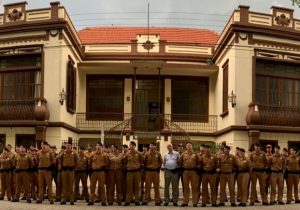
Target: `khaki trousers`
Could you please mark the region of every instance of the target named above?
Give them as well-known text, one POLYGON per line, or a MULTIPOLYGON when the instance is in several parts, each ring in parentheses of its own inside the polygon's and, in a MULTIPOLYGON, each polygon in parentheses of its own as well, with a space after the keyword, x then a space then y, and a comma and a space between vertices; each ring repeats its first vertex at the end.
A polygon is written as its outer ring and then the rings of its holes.
POLYGON ((116 170, 109 170, 108 174, 109 178, 108 190, 109 190, 108 194, 108 198, 107 199, 109 203, 113 202, 115 193, 116 191, 116 196, 117 200, 116 200, 119 204, 122 200, 122 187, 123 177, 122 173, 123 171, 122 169, 118 169, 116 170))
POLYGON ((196 171, 194 170, 184 170, 183 173, 183 204, 188 204, 189 202, 190 192, 190 188, 189 184, 191 184, 192 196, 192 202, 193 204, 197 204, 198 202, 199 194, 198 190, 199 184, 199 177, 196 171))
POLYGON ((141 180, 140 182, 141 177, 141 173, 140 171, 136 171, 132 172, 128 171, 127 174, 127 185, 126 198, 126 202, 130 203, 132 201, 132 197, 134 194, 134 200, 135 202, 139 202, 140 200, 140 186, 141 180))
POLYGON ((38 199, 39 201, 43 201, 44 197, 44 193, 45 185, 46 184, 48 192, 47 191, 48 196, 48 200, 53 200, 52 182, 52 175, 50 170, 39 170, 38 173, 38 199))
POLYGON ((217 179, 217 175, 215 172, 214 174, 208 173, 203 173, 202 176, 202 204, 207 204, 208 202, 209 194, 208 187, 209 184, 210 188, 211 196, 211 200, 212 204, 216 204, 217 199, 216 184, 217 179))
POLYGON ((150 196, 151 186, 153 183, 154 191, 155 203, 160 203, 161 201, 160 193, 159 188, 159 172, 155 171, 146 171, 145 174, 145 197, 144 199, 146 203, 150 202, 150 196))
POLYGON ((233 173, 221 173, 220 176, 220 203, 224 204, 225 203, 226 191, 226 185, 228 184, 229 191, 230 195, 230 201, 231 203, 235 203, 235 196, 234 181, 234 177, 233 173))
POLYGON ((21 171, 23 172, 17 172, 16 171, 15 176, 16 181, 15 179, 16 188, 15 199, 19 200, 21 191, 22 189, 24 192, 24 198, 25 196, 28 201, 30 198, 30 193, 29 189, 30 179, 29 173, 25 171, 21 171))
POLYGON ((74 202, 74 187, 73 189, 74 181, 74 171, 72 170, 63 170, 61 171, 62 183, 62 192, 61 199, 64 203, 69 197, 70 202, 74 202))
POLYGON ((103 171, 93 171, 91 175, 90 193, 90 202, 94 202, 95 200, 96 194, 95 196, 95 191, 97 183, 98 183, 98 191, 99 195, 98 195, 101 202, 106 202, 105 184, 105 172, 103 171))
POLYGON ((243 203, 247 203, 249 192, 249 187, 250 173, 248 172, 241 172, 237 174, 237 180, 238 192, 240 192, 240 202, 243 203))
POLYGON ((264 203, 268 203, 267 197, 265 189, 266 189, 265 186, 266 173, 265 172, 261 172, 253 171, 251 175, 251 190, 250 201, 254 203, 257 197, 257 193, 256 188, 257 180, 259 181, 260 191, 263 204, 264 203))
POLYGON ((270 202, 275 202, 276 193, 276 189, 278 186, 278 199, 277 197, 278 202, 282 202, 283 200, 283 196, 284 182, 283 173, 276 173, 272 172, 270 177, 271 191, 270 202))
POLYGON ((86 172, 84 171, 75 171, 75 188, 74 192, 75 194, 75 198, 76 200, 80 200, 81 198, 79 190, 80 181, 82 185, 82 195, 85 199, 89 199, 87 183, 87 178, 88 176, 86 172))
POLYGON ((8 200, 11 200, 11 189, 10 185, 11 181, 11 172, 9 171, 1 171, 0 174, 1 185, 0 196, 1 199, 4 199, 6 193, 6 195, 8 200))
POLYGON ((290 202, 291 202, 292 198, 292 193, 294 188, 294 196, 296 201, 299 201, 298 189, 299 183, 299 175, 295 173, 296 174, 288 173, 287 178, 287 201, 290 202))

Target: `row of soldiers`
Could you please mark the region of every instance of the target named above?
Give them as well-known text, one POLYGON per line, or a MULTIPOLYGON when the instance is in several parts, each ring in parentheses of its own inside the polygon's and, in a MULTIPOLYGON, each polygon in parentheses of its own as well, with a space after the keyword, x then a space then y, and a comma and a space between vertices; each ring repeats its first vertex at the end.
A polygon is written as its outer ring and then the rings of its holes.
POLYGON ((114 201, 121 206, 123 200, 126 207, 132 202, 139 206, 141 200, 143 205, 147 205, 151 201, 150 192, 153 183, 155 205, 161 205, 162 201, 159 189, 159 173, 163 168, 165 181, 164 206, 168 205, 171 200, 174 206, 178 206, 179 189, 178 184, 181 177, 183 189, 183 200, 182 207, 188 206, 191 188, 193 207, 197 206, 200 196, 200 185, 202 189, 202 207, 211 202, 212 206, 224 206, 226 199, 226 188, 228 184, 231 206, 236 206, 235 183, 237 183, 237 198, 240 206, 246 206, 250 194, 250 205, 254 205, 257 199, 256 184, 258 180, 263 205, 274 204, 283 204, 284 173, 286 174, 287 182, 287 203, 291 203, 294 198, 295 203, 300 203, 298 195, 300 160, 296 155, 296 149, 290 148, 290 154, 285 156, 280 153, 280 147, 275 145, 275 154, 268 144, 266 153, 262 152, 259 144, 254 145, 254 150, 246 156, 244 148, 238 148, 235 155, 230 154, 230 147, 225 146, 214 155, 208 145, 202 145, 199 153, 193 151, 193 144, 189 142, 185 144, 185 150, 179 153, 174 150, 172 144, 167 145, 168 152, 163 157, 156 149, 155 143, 150 144, 149 150, 142 152, 137 152, 135 142, 130 142, 129 147, 123 144, 123 151, 119 152, 117 148, 113 146, 108 150, 104 149, 101 143, 97 143, 95 150, 90 147, 86 151, 82 146, 77 153, 70 140, 66 145, 61 147, 61 151, 57 153, 51 149, 47 142, 43 142, 41 151, 27 150, 21 146, 13 153, 8 145, 0 156, 0 173, 1 179, 0 200, 6 195, 8 200, 19 201, 21 191, 28 203, 37 195, 36 203, 40 203, 46 198, 45 191, 51 204, 55 203, 52 188, 52 182, 53 178, 56 185, 56 201, 60 201, 63 206, 68 200, 72 206, 77 199, 85 199, 89 205, 94 205, 95 201, 99 200, 103 206, 112 205, 114 201), (271 190, 270 202, 268 202, 267 193, 270 184, 271 190), (79 192, 79 185, 80 181, 82 185, 82 196, 79 192), (90 190, 88 194, 87 182, 90 178, 90 190), (217 205, 218 188, 220 192, 220 200, 217 205), (172 200, 169 191, 170 184, 172 185, 172 200), (294 188, 294 196, 291 195, 294 188), (96 193, 97 184, 98 188, 96 193))

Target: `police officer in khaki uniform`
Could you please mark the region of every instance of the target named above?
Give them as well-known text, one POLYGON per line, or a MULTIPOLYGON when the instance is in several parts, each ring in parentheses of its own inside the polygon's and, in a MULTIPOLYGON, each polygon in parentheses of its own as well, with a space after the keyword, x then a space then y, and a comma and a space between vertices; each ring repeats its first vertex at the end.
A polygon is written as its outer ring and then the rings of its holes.
POLYGON ((294 189, 295 204, 296 203, 300 203, 300 201, 298 193, 299 180, 300 164, 300 158, 296 156, 296 150, 295 148, 291 148, 290 151, 290 155, 286 158, 286 162, 287 180, 287 204, 291 204, 292 198, 292 194, 294 189))
POLYGON ((127 184, 127 171, 126 166, 127 165, 123 164, 123 160, 125 156, 129 151, 128 145, 124 144, 123 146, 122 144, 122 157, 123 155, 122 164, 123 179, 124 181, 122 183, 122 202, 125 202, 126 198, 127 184))
MULTIPOLYGON (((141 168, 141 183, 140 192, 141 190, 140 200, 143 200, 144 199, 145 189, 145 169, 143 168, 141 168)), ((145 145, 144 144, 142 154, 144 160, 146 154, 147 154, 149 149, 147 145, 145 145)))
POLYGON ((281 153, 280 155, 280 146, 276 145, 275 144, 274 150, 275 148, 275 152, 269 160, 271 173, 270 179, 271 187, 270 206, 276 204, 275 198, 276 196, 276 188, 278 188, 277 197, 278 204, 283 205, 283 194, 284 182, 283 173, 285 169, 285 159, 281 153))
POLYGON ((9 155, 9 149, 5 147, 2 154, 0 156, 0 180, 1 184, 0 195, 0 200, 3 200, 6 194, 8 200, 10 201, 11 199, 11 190, 10 186, 11 180, 11 170, 13 166, 13 161, 9 155))
POLYGON ((75 199, 78 200, 82 200, 83 198, 87 201, 85 202, 89 202, 89 197, 87 183, 88 173, 87 175, 88 169, 88 161, 89 161, 88 157, 85 153, 85 148, 81 146, 79 150, 78 158, 75 167, 75 199), (79 189, 79 185, 81 181, 82 187, 82 197, 80 194, 79 189))
POLYGON ((218 163, 217 172, 220 173, 220 202, 218 206, 225 206, 225 197, 226 185, 228 184, 229 191, 230 195, 230 202, 232 207, 236 207, 235 199, 234 178, 234 171, 237 165, 237 162, 235 156, 231 154, 229 154, 230 150, 230 146, 224 146, 224 154, 219 157, 218 159, 218 163))
POLYGON ((122 162, 123 158, 123 154, 119 152, 118 151, 118 147, 114 146, 111 147, 111 152, 108 157, 109 161, 108 171, 109 181, 109 185, 108 190, 109 188, 108 199, 108 204, 112 206, 114 198, 115 193, 116 191, 116 200, 119 206, 120 204, 121 206, 122 198, 122 190, 123 174, 122 162))
POLYGON ((59 159, 60 159, 60 155, 66 150, 66 146, 64 145, 62 145, 58 155, 56 157, 55 166, 57 170, 57 179, 56 196, 56 200, 54 201, 59 202, 61 201, 62 188, 62 184, 61 167, 61 163, 59 159))
POLYGON ((143 166, 143 158, 142 154, 137 151, 136 150, 136 143, 132 140, 129 145, 129 151, 125 156, 123 160, 126 167, 127 173, 127 183, 126 200, 124 206, 128 206, 132 200, 132 196, 134 195, 134 201, 136 206, 140 206, 140 191, 141 169, 143 166))
POLYGON ((96 151, 94 151, 91 155, 89 159, 89 168, 90 166, 92 172, 91 176, 90 193, 90 199, 88 205, 94 205, 96 194, 95 196, 95 191, 97 183, 98 181, 98 186, 99 198, 102 205, 102 206, 106 206, 107 205, 106 201, 105 182, 105 173, 107 169, 108 165, 108 159, 107 155, 103 152, 103 147, 102 145, 99 141, 96 146, 96 151))
POLYGON ((249 191, 249 185, 250 177, 251 165, 250 161, 245 155, 245 151, 243 148, 239 148, 238 152, 239 154, 237 160, 237 181, 238 191, 241 192, 240 203, 237 205, 245 207, 248 199, 249 191))
POLYGON ((16 156, 14 162, 15 169, 16 187, 16 192, 15 196, 13 200, 14 202, 18 202, 20 197, 21 189, 22 186, 24 191, 24 196, 29 204, 30 203, 31 203, 29 188, 30 179, 29 178, 29 174, 28 170, 32 167, 33 163, 33 161, 31 157, 26 153, 26 149, 22 146, 20 146, 20 153, 17 155, 16 156))
POLYGON ((199 193, 198 191, 199 181, 199 177, 197 173, 198 169, 198 161, 196 153, 193 152, 193 145, 191 142, 187 142, 186 145, 186 151, 180 156, 180 160, 179 161, 183 171, 183 186, 184 190, 183 201, 181 207, 187 207, 188 205, 190 194, 190 185, 191 183, 192 195, 192 202, 194 207, 196 207, 197 206, 199 193))
POLYGON ((268 166, 266 157, 264 152, 261 151, 259 143, 255 143, 254 148, 255 150, 251 153, 250 158, 252 171, 251 176, 251 189, 250 202, 250 206, 253 206, 256 199, 257 191, 256 193, 256 188, 257 180, 259 181, 260 191, 263 204, 264 205, 268 205, 268 202, 266 193, 265 189, 266 170, 267 166, 268 166))
POLYGON ((270 190, 271 184, 270 180, 271 176, 271 165, 270 160, 273 155, 272 150, 272 145, 268 144, 267 146, 266 144, 266 155, 265 153, 267 161, 266 176, 266 182, 265 182, 266 187, 266 191, 267 197, 270 190))
POLYGON ((212 205, 213 207, 217 207, 217 203, 216 182, 217 175, 216 174, 217 162, 217 158, 211 153, 210 146, 208 145, 203 145, 203 153, 200 158, 199 161, 199 167, 201 171, 202 175, 202 207, 206 207, 206 205, 208 202, 209 193, 208 189, 208 185, 210 186, 210 190, 211 194, 210 194, 212 205))
MULTIPOLYGON (((14 198, 15 194, 15 188, 16 190, 15 184, 15 180, 14 165, 11 170, 11 180, 10 184, 11 192, 11 197, 14 198)), ((16 155, 13 151, 12 153, 12 147, 9 143, 6 147, 9 151, 8 150, 8 155, 13 161, 13 163, 16 155)))
POLYGON ((145 196, 144 200, 143 205, 147 205, 150 201, 150 197, 151 185, 153 184, 154 189, 155 203, 156 207, 161 205, 161 200, 159 188, 159 176, 160 170, 162 163, 162 157, 160 153, 156 150, 156 145, 155 143, 151 143, 149 147, 149 152, 146 153, 144 157, 145 178, 145 196))
POLYGON ((53 200, 52 181, 52 176, 51 171, 52 167, 51 167, 55 161, 55 158, 53 153, 52 153, 48 144, 45 140, 42 144, 42 148, 38 153, 36 156, 36 162, 38 166, 38 198, 36 202, 37 203, 42 203, 42 202, 44 198, 44 194, 45 184, 46 184, 48 192, 48 199, 50 202, 50 204, 53 204, 53 200))
POLYGON ((60 204, 62 205, 66 204, 66 201, 68 197, 71 205, 74 205, 74 190, 73 186, 74 182, 74 171, 76 163, 78 158, 76 153, 72 150, 72 140, 70 137, 69 139, 66 146, 66 150, 59 155, 59 161, 61 165, 61 169, 62 187, 62 191, 61 200, 60 204))

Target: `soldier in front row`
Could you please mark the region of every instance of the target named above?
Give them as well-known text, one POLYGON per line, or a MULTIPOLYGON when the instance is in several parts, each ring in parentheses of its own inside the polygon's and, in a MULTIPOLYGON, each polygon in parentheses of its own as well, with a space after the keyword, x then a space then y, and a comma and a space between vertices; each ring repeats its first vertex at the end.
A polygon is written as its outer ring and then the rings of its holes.
POLYGON ((300 201, 298 193, 299 180, 300 164, 300 158, 296 156, 296 150, 295 148, 291 148, 290 151, 290 155, 286 158, 286 162, 287 180, 287 204, 291 204, 292 198, 292 193, 294 189, 295 204, 296 203, 300 203, 300 201))
POLYGON ((0 196, 0 200, 3 200, 6 194, 7 199, 10 201, 11 199, 11 186, 10 188, 11 180, 11 171, 13 167, 13 160, 9 155, 9 150, 8 148, 4 148, 3 152, 0 156, 0 179, 1 185, 0 196))
POLYGON ((60 204, 62 205, 66 204, 67 197, 70 201, 70 205, 74 205, 74 191, 73 187, 74 181, 74 171, 77 161, 78 158, 76 153, 72 150, 72 141, 73 140, 69 139, 66 146, 66 150, 59 155, 58 159, 61 165, 62 188, 61 200, 60 204))
POLYGON ((153 182, 154 190, 155 203, 156 207, 161 205, 161 201, 159 189, 159 178, 160 170, 162 163, 162 159, 161 155, 156 149, 156 145, 155 143, 151 143, 149 147, 149 151, 145 154, 144 159, 145 179, 145 196, 144 200, 143 205, 147 205, 150 200, 150 196, 151 186, 153 182))

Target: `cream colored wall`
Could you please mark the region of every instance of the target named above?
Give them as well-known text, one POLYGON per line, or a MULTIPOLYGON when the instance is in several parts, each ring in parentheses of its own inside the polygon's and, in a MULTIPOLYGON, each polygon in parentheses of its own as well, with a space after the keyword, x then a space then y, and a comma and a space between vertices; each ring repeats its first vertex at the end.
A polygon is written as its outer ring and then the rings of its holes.
POLYGON ((6 135, 6 144, 11 144, 13 148, 15 147, 16 139, 16 134, 35 134, 35 128, 31 127, 0 127, 0 133, 6 135))
POLYGON ((49 144, 57 146, 58 149, 61 145, 63 140, 69 139, 67 138, 70 137, 75 140, 78 140, 79 138, 78 134, 71 131, 67 129, 58 127, 51 127, 47 128, 46 136, 46 140, 47 140, 49 144))
POLYGON ((167 114, 168 115, 172 113, 172 108, 171 104, 172 98, 172 91, 171 87, 172 83, 171 79, 165 79, 164 82, 164 89, 165 87, 164 94, 164 114, 167 114), (170 97, 171 102, 167 102, 166 99, 168 97, 170 97))
POLYGON ((288 145, 288 141, 296 141, 300 142, 300 134, 294 133, 284 133, 266 132, 261 132, 260 135, 260 139, 263 140, 277 140, 279 145, 281 148, 286 147, 287 149, 288 145))

